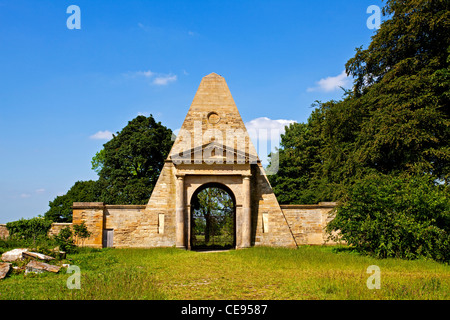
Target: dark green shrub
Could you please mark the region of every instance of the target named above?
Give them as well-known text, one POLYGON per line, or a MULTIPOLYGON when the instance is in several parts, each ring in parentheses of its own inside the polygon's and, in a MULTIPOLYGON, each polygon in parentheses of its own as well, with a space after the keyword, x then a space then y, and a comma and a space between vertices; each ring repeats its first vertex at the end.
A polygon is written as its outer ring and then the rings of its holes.
POLYGON ((443 185, 437 184, 428 177, 410 177, 370 176, 356 182, 348 191, 348 198, 337 208, 336 216, 327 227, 329 232, 340 230, 340 237, 360 252, 374 255, 381 258, 390 257, 397 257, 409 259, 425 257, 448 262, 450 258, 450 201, 448 190, 443 185))
POLYGON ((74 243, 73 237, 73 233, 70 227, 66 227, 62 229, 61 229, 59 233, 54 237, 55 240, 57 245, 59 246, 59 250, 64 251, 67 253, 71 253, 75 251, 76 247, 74 243))
POLYGON ((9 237, 13 239, 20 239, 33 240, 34 244, 39 237, 44 239, 48 238, 48 232, 50 229, 53 221, 38 217, 29 219, 21 219, 17 221, 7 223, 6 226, 9 232, 9 237))
POLYGON ((84 244, 84 240, 90 237, 92 234, 93 233, 89 232, 85 224, 85 221, 84 221, 80 224, 74 224, 73 227, 73 233, 76 239, 77 246, 78 244, 78 240, 81 240, 82 244, 84 244))

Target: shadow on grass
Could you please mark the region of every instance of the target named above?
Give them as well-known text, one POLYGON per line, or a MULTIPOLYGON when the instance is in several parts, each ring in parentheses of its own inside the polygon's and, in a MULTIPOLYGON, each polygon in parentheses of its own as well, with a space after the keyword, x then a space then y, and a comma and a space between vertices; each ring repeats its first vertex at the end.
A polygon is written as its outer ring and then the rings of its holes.
POLYGON ((356 248, 348 246, 340 246, 336 247, 332 247, 331 250, 334 253, 345 253, 350 254, 361 255, 361 254, 356 248))
POLYGON ((193 246, 191 249, 191 251, 198 252, 215 251, 219 251, 224 250, 222 251, 229 250, 236 248, 232 245, 196 245, 198 246, 193 246))

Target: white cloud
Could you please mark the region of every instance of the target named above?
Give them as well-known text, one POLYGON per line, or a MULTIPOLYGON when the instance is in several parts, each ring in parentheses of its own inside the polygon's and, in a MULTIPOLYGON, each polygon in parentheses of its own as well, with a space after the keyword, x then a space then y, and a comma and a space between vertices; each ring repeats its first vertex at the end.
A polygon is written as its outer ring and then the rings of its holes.
POLYGON ((148 71, 138 71, 125 73, 124 76, 130 78, 142 77, 149 78, 155 75, 157 73, 155 73, 150 70, 146 70, 148 71))
POLYGON ((125 73, 122 75, 126 78, 132 79, 136 78, 140 78, 153 79, 152 82, 153 85, 163 86, 168 84, 177 80, 177 75, 167 74, 153 72, 150 70, 146 70, 148 71, 137 71, 125 73))
POLYGON ((155 76, 155 73, 150 71, 150 70, 146 71, 137 71, 135 74, 138 76, 143 76, 148 78, 153 76, 154 74, 155 76))
POLYGON ((260 117, 262 118, 257 118, 245 123, 247 130, 273 130, 279 132, 280 132, 280 134, 284 133, 284 127, 296 122, 298 121, 293 120, 285 120, 283 119, 273 120, 266 117, 260 117))
POLYGON ((345 87, 349 85, 350 84, 350 80, 351 78, 346 74, 345 69, 342 73, 337 76, 324 78, 316 82, 316 86, 311 88, 308 88, 307 91, 310 92, 318 91, 325 92, 331 92, 336 90, 340 88, 341 87, 345 87))
POLYGON ((111 132, 107 130, 103 131, 100 131, 96 133, 95 134, 90 136, 90 139, 99 140, 110 140, 112 137, 112 132, 111 132))
POLYGON ((43 194, 46 190, 43 188, 39 188, 41 189, 37 189, 33 192, 35 193, 31 192, 27 193, 21 193, 19 196, 20 198, 25 199, 30 198, 34 195, 33 194, 43 194))
POLYGON ((267 154, 276 150, 274 149, 279 147, 280 139, 281 134, 285 134, 285 127, 293 123, 298 122, 294 120, 289 120, 283 119, 273 120, 269 118, 265 117, 260 117, 245 123, 247 130, 252 141, 263 164, 268 164, 267 154))
POLYGON ((172 75, 168 74, 170 75, 162 75, 157 77, 153 80, 153 84, 158 85, 166 85, 177 80, 177 76, 176 75, 172 75))

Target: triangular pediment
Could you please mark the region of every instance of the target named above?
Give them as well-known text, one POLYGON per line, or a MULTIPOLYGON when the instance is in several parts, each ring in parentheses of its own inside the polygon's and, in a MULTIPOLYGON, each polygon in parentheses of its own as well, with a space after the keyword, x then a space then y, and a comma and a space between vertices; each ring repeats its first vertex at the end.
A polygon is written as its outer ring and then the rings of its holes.
POLYGON ((184 164, 199 164, 203 163, 210 164, 242 164, 246 163, 255 164, 259 163, 258 157, 241 150, 213 141, 212 142, 183 151, 179 153, 174 153, 170 155, 170 160, 176 165, 183 163, 184 164))

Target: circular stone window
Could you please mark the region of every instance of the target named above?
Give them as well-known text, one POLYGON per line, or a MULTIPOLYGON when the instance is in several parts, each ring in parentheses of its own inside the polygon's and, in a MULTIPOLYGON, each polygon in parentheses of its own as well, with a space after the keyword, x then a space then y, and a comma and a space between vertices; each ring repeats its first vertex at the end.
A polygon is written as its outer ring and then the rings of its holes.
POLYGON ((207 117, 209 123, 214 125, 215 124, 219 123, 220 119, 220 116, 216 113, 218 112, 210 112, 207 117))

